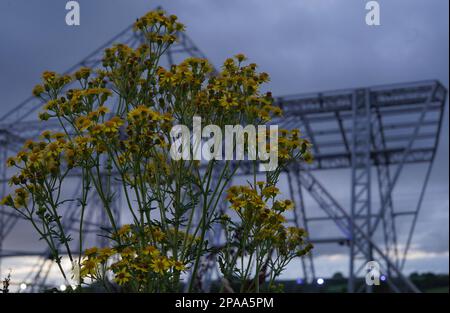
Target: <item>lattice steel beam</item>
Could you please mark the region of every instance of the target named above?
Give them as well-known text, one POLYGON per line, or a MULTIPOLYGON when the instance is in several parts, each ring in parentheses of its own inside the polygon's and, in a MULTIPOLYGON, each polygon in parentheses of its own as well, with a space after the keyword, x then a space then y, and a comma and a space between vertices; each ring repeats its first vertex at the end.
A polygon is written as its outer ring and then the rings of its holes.
MULTIPOLYGON (((358 224, 368 237, 371 238, 371 163, 370 159, 371 137, 371 118, 370 95, 368 89, 361 89, 354 92, 353 99, 352 137, 351 176, 351 206, 350 217, 353 222, 350 226, 351 233, 350 244, 350 264, 348 286, 349 292, 355 292, 355 280, 359 273, 356 266, 362 261, 365 264, 373 259, 372 247, 369 241, 364 242, 357 246, 358 237, 358 233, 355 232, 353 224, 358 224), (357 217, 362 217, 362 220, 357 217)), ((366 291, 371 292, 371 286, 367 285, 366 291)))

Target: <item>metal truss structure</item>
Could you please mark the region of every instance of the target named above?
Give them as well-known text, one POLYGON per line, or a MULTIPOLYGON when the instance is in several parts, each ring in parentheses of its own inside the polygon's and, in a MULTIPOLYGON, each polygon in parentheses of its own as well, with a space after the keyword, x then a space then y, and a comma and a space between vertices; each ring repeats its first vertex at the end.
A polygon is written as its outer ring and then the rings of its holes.
MULTIPOLYGON (((436 154, 442 122, 447 90, 437 81, 421 82, 280 97, 275 100, 283 109, 285 116, 272 122, 286 129, 298 128, 313 144, 314 161, 311 165, 295 164, 284 170, 283 177, 287 182, 289 195, 296 203, 296 207, 289 221, 311 233, 312 243, 334 243, 349 247, 349 269, 348 292, 371 291, 371 286, 357 285, 357 278, 365 275, 367 262, 375 260, 381 264, 382 272, 387 274, 387 282, 393 291, 419 291, 406 276, 402 274, 436 154), (425 177, 416 179, 423 181, 416 207, 408 211, 395 210, 395 188, 406 164, 423 164, 426 168, 425 177), (326 183, 318 180, 316 173, 336 169, 347 170, 349 179, 344 183, 350 186, 349 206, 345 207, 336 200, 326 183), (334 224, 340 235, 326 238, 314 238, 313 225, 326 222, 334 224), (411 216, 407 233, 400 234, 407 239, 404 243, 399 243, 398 219, 405 216, 411 216), (315 201, 317 209, 314 215, 308 212, 304 199, 306 194, 315 201)), ((36 122, 32 119, 42 104, 39 100, 29 98, 0 118, 0 134, 1 192, 2 198, 8 191, 7 183, 9 174, 5 166, 7 157, 18 152, 26 138, 37 138, 44 129, 60 129, 57 124, 36 122)), ((45 286, 51 265, 48 256, 50 251, 38 252, 6 250, 2 244, 20 219, 18 215, 0 206, 0 259, 8 257, 33 255, 40 257, 27 278, 36 291, 45 286)), ((97 67, 101 63, 102 53, 105 48, 119 42, 136 48, 142 40, 128 27, 66 72, 70 73, 81 66, 97 67)), ((177 58, 189 56, 205 57, 188 36, 183 34, 179 42, 166 52, 167 64, 179 62, 177 58)), ((302 276, 306 281, 311 282, 316 278, 313 255, 309 255, 301 259, 302 276)), ((106 219, 98 213, 93 213, 86 218, 86 228, 81 236, 95 235, 96 226, 102 225, 106 219)), ((67 209, 72 213, 65 215, 64 226, 76 229, 77 218, 74 210, 67 209)), ((221 230, 217 229, 211 234, 212 242, 219 243, 221 230)), ((206 270, 203 280, 207 289, 211 278, 211 271, 206 270)), ((244 164, 238 175, 248 175, 251 169, 244 164)), ((120 216, 121 211, 117 207, 116 214, 120 216)))

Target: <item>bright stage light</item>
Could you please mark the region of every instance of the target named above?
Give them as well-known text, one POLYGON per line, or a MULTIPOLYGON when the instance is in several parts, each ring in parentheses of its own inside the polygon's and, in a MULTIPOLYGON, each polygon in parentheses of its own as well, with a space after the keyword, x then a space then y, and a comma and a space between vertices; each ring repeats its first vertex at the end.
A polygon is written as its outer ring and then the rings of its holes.
POLYGON ((319 285, 323 285, 324 283, 324 279, 322 278, 318 278, 317 281, 318 286, 319 285))

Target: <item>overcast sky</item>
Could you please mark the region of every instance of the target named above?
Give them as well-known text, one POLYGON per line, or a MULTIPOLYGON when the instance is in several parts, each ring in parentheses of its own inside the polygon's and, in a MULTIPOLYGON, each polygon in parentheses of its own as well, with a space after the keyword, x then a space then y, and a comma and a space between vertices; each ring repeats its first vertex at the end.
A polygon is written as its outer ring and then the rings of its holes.
MULTIPOLYGON (((65 0, 0 0, 0 116, 28 96, 44 70, 64 71, 133 22, 138 17, 160 4, 170 13, 176 14, 187 27, 187 33, 213 63, 217 66, 226 58, 240 52, 245 54, 271 76, 270 89, 278 96, 299 93, 431 79, 438 79, 447 89, 449 78, 448 0, 381 0, 381 26, 371 28, 365 24, 365 0, 181 0, 159 1, 129 0, 80 0, 81 12, 81 26, 71 28, 65 24, 65 0)), ((448 177, 448 103, 436 161, 413 243, 413 252, 407 264, 407 271, 427 271, 448 272, 449 224, 448 177)), ((328 275, 338 270, 346 271, 345 249, 332 246, 318 249, 318 272, 328 275)), ((416 175, 423 169, 414 168, 407 171, 398 184, 399 206, 406 209, 414 205, 418 190, 416 175)), ((348 200, 350 189, 341 183, 343 177, 348 180, 349 171, 337 171, 330 173, 320 173, 320 178, 344 206, 348 200)), ((8 249, 20 249, 34 244, 32 234, 19 228, 6 243, 8 249)), ((14 267, 19 262, 10 260, 7 266, 14 267)), ((289 270, 292 275, 297 275, 298 267, 289 270)), ((320 228, 317 233, 327 231, 320 228)))

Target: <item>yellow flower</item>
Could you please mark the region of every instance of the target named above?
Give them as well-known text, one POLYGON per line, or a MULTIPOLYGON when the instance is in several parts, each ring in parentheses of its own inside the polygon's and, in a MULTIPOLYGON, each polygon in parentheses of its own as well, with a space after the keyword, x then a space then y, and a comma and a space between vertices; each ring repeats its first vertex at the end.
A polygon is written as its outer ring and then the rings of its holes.
POLYGON ((43 121, 49 120, 48 119, 52 116, 49 113, 45 112, 41 112, 38 114, 38 118, 43 121))
POLYGON ((175 82, 175 78, 174 75, 170 72, 166 72, 162 74, 161 73, 160 78, 159 76, 161 86, 164 86, 169 87, 175 82))
POLYGON ((51 100, 47 102, 44 106, 44 110, 55 111, 57 110, 58 104, 57 100, 51 100))
POLYGON ((147 273, 149 269, 148 268, 148 264, 142 263, 137 263, 135 262, 131 264, 131 267, 136 270, 142 272, 147 273))
POLYGON ((309 243, 305 246, 305 248, 298 251, 297 252, 297 256, 301 257, 302 256, 306 255, 308 253, 314 248, 313 244, 309 243))
POLYGON ((154 228, 152 231, 152 234, 153 238, 156 242, 160 242, 165 238, 165 234, 158 228, 154 228))
POLYGON ((45 82, 51 82, 55 79, 56 75, 56 73, 55 72, 45 71, 44 73, 43 71, 42 77, 45 82))
POLYGON ((224 63, 223 66, 223 67, 227 69, 231 69, 235 67, 236 66, 235 61, 231 58, 227 58, 224 63))
POLYGON ((102 134, 103 130, 104 132, 105 126, 104 124, 98 124, 94 126, 91 131, 92 135, 98 135, 102 134))
POLYGON ((16 161, 13 157, 9 157, 7 160, 7 165, 8 167, 12 167, 12 166, 16 165, 16 161))
POLYGON ((84 116, 79 116, 75 121, 75 126, 80 130, 84 130, 88 128, 92 125, 92 121, 88 118, 84 116))
POLYGON ((99 250, 100 255, 106 255, 110 256, 114 254, 115 252, 115 250, 109 247, 106 247, 101 249, 100 248, 100 252, 99 250))
POLYGON ((120 253, 122 257, 131 257, 135 256, 135 251, 134 249, 130 247, 127 247, 123 249, 120 253))
POLYGON ((178 261, 173 261, 173 267, 176 269, 174 270, 183 271, 186 269, 185 263, 184 265, 181 261, 177 260, 178 261))
POLYGON ((51 135, 51 131, 47 130, 41 133, 41 137, 48 140, 49 138, 50 140, 52 133, 51 135))
POLYGON ((163 256, 161 257, 156 258, 152 261, 151 266, 152 270, 156 273, 162 274, 167 271, 170 267, 170 263, 166 257, 163 256))
POLYGON ((270 79, 268 74, 264 72, 262 72, 259 76, 260 83, 261 82, 268 82, 270 79))
POLYGON ((17 208, 23 207, 27 204, 29 196, 29 194, 27 190, 23 188, 19 188, 15 190, 16 197, 14 199, 14 207, 17 208))
POLYGON ((74 75, 77 80, 86 79, 88 78, 91 72, 91 69, 87 67, 83 67, 79 69, 74 75))
POLYGON ((141 122, 146 121, 153 111, 144 105, 139 105, 129 112, 127 116, 129 121, 134 122, 141 122))
POLYGON ((275 197, 278 193, 279 195, 279 189, 274 186, 267 186, 269 187, 265 187, 262 191, 262 195, 268 198, 270 198, 275 197))
POLYGON ((85 255, 89 257, 92 256, 96 255, 98 252, 98 248, 96 247, 91 247, 93 248, 86 249, 85 254, 85 255))
POLYGON ((235 96, 229 93, 230 94, 226 94, 223 96, 222 97, 219 102, 221 106, 227 109, 234 107, 236 107, 239 105, 235 96))
POLYGON ((131 230, 131 226, 130 224, 126 224, 122 226, 117 232, 118 235, 121 236, 127 235, 131 230))
POLYGON ((32 92, 35 97, 39 97, 45 90, 43 86, 41 85, 36 85, 33 89, 33 91, 32 92))
POLYGON ((131 275, 129 272, 127 272, 126 268, 122 268, 120 271, 115 274, 115 278, 114 279, 119 285, 123 285, 129 281, 132 276, 131 275))
POLYGON ((242 208, 243 206, 244 208, 245 202, 240 200, 234 200, 236 201, 232 201, 232 203, 231 207, 236 210, 238 210, 242 208))
POLYGON ((0 205, 14 206, 14 202, 11 195, 8 195, 2 199, 0 203, 0 205))
POLYGON ((58 132, 54 133, 50 136, 53 138, 59 141, 59 142, 63 142, 65 137, 66 137, 66 134, 65 134, 61 132, 58 132))
POLYGON ((61 146, 56 142, 52 142, 48 144, 47 149, 47 156, 51 157, 52 156, 57 156, 62 150, 61 146))
POLYGON ((247 59, 245 55, 241 53, 240 54, 236 54, 235 57, 239 62, 242 62, 246 60, 247 59))
POLYGON ((119 117, 116 116, 107 121, 102 125, 104 125, 103 130, 105 134, 113 134, 117 133, 119 129, 124 123, 119 117))
POLYGON ((109 109, 106 107, 104 106, 102 106, 97 110, 100 115, 106 115, 104 114, 109 113, 109 109))
POLYGON ((290 210, 290 209, 294 208, 294 202, 288 199, 287 199, 283 201, 285 202, 284 203, 286 210, 290 210))
POLYGON ((304 155, 304 160, 309 164, 311 164, 313 161, 314 160, 312 154, 311 155, 310 151, 307 151, 304 155))
POLYGON ((155 247, 151 245, 148 246, 143 249, 143 254, 146 255, 156 256, 160 254, 160 251, 155 247))
POLYGON ((97 266, 97 262, 98 260, 94 258, 90 258, 83 261, 82 264, 81 272, 80 273, 81 277, 85 277, 89 275, 91 275, 91 276, 96 274, 97 266))
POLYGON ((117 252, 113 249, 108 247, 106 247, 99 250, 99 254, 98 259, 99 257, 100 262, 103 262, 102 263, 107 261, 109 257, 110 257, 116 253, 117 252))

